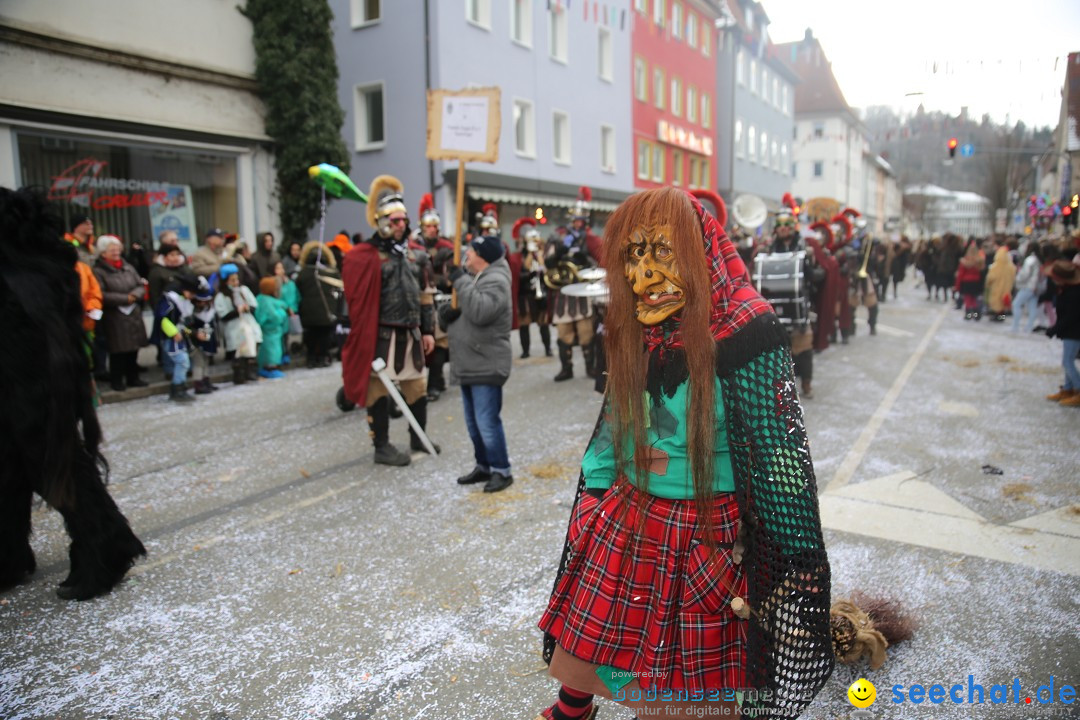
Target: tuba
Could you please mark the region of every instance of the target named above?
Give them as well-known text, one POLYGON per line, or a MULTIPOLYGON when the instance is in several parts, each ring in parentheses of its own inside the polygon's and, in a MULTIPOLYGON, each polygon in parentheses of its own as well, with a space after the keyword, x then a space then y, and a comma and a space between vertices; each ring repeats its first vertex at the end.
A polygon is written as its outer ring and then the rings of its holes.
POLYGON ((562 260, 557 264, 555 268, 547 269, 543 276, 543 281, 546 286, 553 290, 558 290, 567 285, 580 282, 579 267, 574 263, 568 260, 562 260))
POLYGON ((732 204, 731 213, 736 223, 750 233, 754 233, 767 220, 768 210, 764 201, 756 195, 744 194, 737 197, 732 204))

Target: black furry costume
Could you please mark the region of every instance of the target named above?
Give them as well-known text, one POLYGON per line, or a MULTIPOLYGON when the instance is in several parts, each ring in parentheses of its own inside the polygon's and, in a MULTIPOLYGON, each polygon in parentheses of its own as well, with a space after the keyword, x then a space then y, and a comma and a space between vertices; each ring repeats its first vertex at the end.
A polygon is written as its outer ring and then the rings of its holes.
POLYGON ((35 570, 36 562, 30 545, 32 496, 35 492, 62 514, 70 539, 70 573, 57 592, 64 599, 88 599, 108 592, 121 580, 137 557, 147 552, 105 489, 108 467, 99 449, 101 431, 93 404, 93 392, 82 324, 83 313, 74 247, 63 241, 63 222, 39 191, 0 189, 0 589, 19 583, 35 570))

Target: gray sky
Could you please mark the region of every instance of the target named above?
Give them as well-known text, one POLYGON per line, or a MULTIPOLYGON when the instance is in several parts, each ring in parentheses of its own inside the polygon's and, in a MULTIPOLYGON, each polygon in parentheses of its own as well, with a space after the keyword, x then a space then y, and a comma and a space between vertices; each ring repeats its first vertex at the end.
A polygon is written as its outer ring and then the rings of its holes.
POLYGON ((1067 53, 1080 51, 1080 0, 1031 0, 1009 3, 990 0, 905 0, 899 3, 876 0, 761 0, 770 21, 770 37, 775 43, 799 40, 809 26, 821 42, 848 103, 853 106, 888 105, 912 113, 921 101, 928 109, 957 113, 965 104, 975 119, 987 111, 996 122, 1023 120, 1028 126, 1057 125, 1067 53))

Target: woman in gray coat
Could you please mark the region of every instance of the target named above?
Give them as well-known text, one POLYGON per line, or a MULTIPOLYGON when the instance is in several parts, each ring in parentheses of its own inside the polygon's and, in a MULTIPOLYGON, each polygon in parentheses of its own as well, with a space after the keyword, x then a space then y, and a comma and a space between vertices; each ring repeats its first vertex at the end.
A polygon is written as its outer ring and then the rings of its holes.
POLYGON ((103 294, 103 316, 98 325, 98 331, 104 334, 106 346, 109 354, 109 367, 110 383, 113 390, 122 391, 128 387, 140 387, 148 384, 139 378, 136 359, 138 350, 148 342, 142 315, 142 305, 145 292, 144 282, 134 267, 122 258, 123 243, 114 236, 106 235, 98 238, 97 247, 100 253, 93 268, 103 294))
POLYGON ((497 492, 510 486, 513 482, 503 426, 501 420, 502 388, 509 376, 512 362, 510 339, 513 315, 510 268, 505 258, 502 242, 498 238, 481 236, 475 239, 467 249, 464 262, 470 274, 466 275, 459 267, 451 271, 450 278, 458 297, 458 309, 450 309, 448 303, 443 307, 440 322, 447 326, 451 361, 451 381, 460 382, 467 430, 474 446, 475 469, 456 481, 463 485, 485 482, 484 492, 497 492))

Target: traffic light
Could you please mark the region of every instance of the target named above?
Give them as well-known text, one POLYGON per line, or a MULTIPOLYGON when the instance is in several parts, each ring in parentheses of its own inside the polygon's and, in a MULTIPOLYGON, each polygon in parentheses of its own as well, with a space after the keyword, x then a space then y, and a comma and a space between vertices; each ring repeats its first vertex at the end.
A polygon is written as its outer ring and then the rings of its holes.
POLYGON ((954 158, 958 144, 957 138, 953 137, 948 140, 947 145, 950 159, 954 158))
POLYGON ((1070 205, 1065 205, 1062 209, 1062 223, 1064 228, 1069 228, 1075 225, 1076 221, 1076 213, 1070 205))

